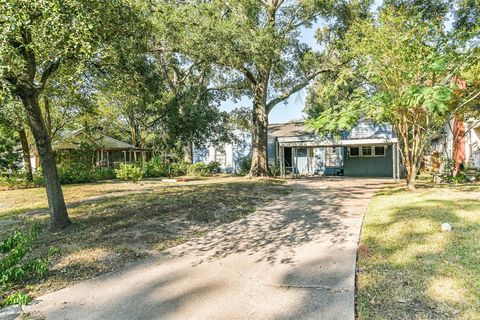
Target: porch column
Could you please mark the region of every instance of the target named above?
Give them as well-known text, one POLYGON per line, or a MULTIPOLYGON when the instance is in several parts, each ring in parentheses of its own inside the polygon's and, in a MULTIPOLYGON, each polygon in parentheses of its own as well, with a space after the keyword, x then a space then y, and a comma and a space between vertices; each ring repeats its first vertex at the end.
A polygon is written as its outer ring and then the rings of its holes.
POLYGON ((396 148, 396 143, 392 144, 392 164, 393 176, 393 180, 397 180, 397 174, 396 176, 397 170, 397 162, 396 155, 397 157, 396 148))
POLYGON ((285 158, 284 147, 282 146, 279 151, 280 155, 279 157, 280 159, 281 177, 284 178, 285 178, 285 160, 284 160, 285 158))
POLYGON ((297 149, 298 148, 294 147, 292 149, 292 167, 293 173, 295 178, 297 178, 297 165, 298 161, 297 156, 297 149))

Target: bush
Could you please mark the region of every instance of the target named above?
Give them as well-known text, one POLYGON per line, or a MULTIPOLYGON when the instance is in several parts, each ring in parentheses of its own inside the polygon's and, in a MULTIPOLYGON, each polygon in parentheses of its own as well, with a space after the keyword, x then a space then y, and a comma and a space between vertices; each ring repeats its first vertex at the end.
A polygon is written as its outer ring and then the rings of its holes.
POLYGON ((127 180, 131 180, 132 182, 136 182, 142 179, 143 177, 143 173, 142 169, 138 166, 133 164, 129 164, 121 163, 119 169, 115 169, 116 176, 118 179, 127 180))
POLYGON ((0 189, 19 189, 33 187, 34 183, 27 180, 25 174, 21 173, 2 173, 4 174, 0 174, 0 189))
POLYGON ((269 173, 270 175, 275 177, 276 176, 280 176, 281 172, 281 169, 279 165, 275 163, 276 164, 273 164, 269 165, 269 173))
POLYGON ((188 166, 187 174, 193 176, 199 176, 197 175, 203 176, 207 175, 207 166, 205 163, 201 162, 197 163, 191 164, 188 166))
POLYGON ((4 299, 2 304, 3 306, 16 305, 24 305, 28 304, 31 300, 31 299, 28 295, 23 292, 19 291, 20 292, 15 292, 9 295, 4 299))
POLYGON ((214 161, 207 164, 206 164, 202 162, 191 164, 189 165, 188 170, 188 175, 198 176, 209 176, 220 173, 221 171, 221 166, 219 162, 214 161))
POLYGON ((170 176, 170 172, 171 166, 170 162, 165 159, 158 157, 154 157, 147 163, 143 165, 143 170, 145 178, 146 177, 166 177, 170 176))
POLYGON ((116 174, 114 169, 110 168, 97 168, 95 173, 97 181, 98 180, 107 180, 114 179, 116 178, 116 174))
POLYGON ((189 166, 191 166, 191 164, 184 162, 175 162, 171 164, 171 168, 170 175, 173 176, 183 176, 187 174, 189 169, 189 166))
POLYGON ((240 175, 247 175, 250 171, 252 162, 252 158, 250 157, 246 157, 242 159, 239 164, 239 168, 237 172, 240 175))
POLYGON ((66 184, 85 183, 98 181, 97 171, 90 165, 86 165, 82 163, 71 163, 67 164, 58 166, 58 171, 61 184, 66 184))
POLYGON ((220 163, 216 161, 213 161, 207 164, 207 171, 209 175, 212 175, 221 173, 221 165, 220 163))
POLYGON ((5 297, 4 296, 11 287, 13 285, 31 276, 43 276, 48 272, 47 258, 26 259, 27 255, 31 250, 40 230, 40 226, 34 225, 27 234, 16 231, 8 238, 0 242, 0 293, 3 299, 2 305, 19 304, 25 304, 29 302, 30 298, 21 292, 16 292, 5 297))

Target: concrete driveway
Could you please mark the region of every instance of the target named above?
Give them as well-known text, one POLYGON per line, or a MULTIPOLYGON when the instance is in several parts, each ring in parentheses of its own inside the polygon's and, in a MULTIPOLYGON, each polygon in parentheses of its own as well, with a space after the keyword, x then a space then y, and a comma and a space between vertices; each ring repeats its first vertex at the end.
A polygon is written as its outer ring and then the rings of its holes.
POLYGON ((354 286, 356 251, 362 219, 373 194, 387 180, 373 179, 324 178, 290 182, 294 191, 288 196, 256 212, 245 219, 226 225, 207 235, 167 251, 159 257, 153 258, 138 265, 43 296, 25 309, 34 317, 45 317, 49 319, 266 319, 354 319, 354 286))

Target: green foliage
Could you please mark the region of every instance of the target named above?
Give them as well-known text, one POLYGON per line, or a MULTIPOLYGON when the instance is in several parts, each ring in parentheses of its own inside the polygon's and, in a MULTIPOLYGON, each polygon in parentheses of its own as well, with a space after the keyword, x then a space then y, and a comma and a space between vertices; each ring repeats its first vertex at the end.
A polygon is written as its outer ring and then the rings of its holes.
POLYGON ((27 305, 31 300, 31 299, 28 295, 23 292, 19 291, 21 292, 15 292, 11 294, 10 294, 4 299, 2 304, 3 306, 16 305, 27 305))
POLYGON ((240 161, 239 166, 239 168, 237 172, 237 174, 245 176, 246 175, 249 173, 251 167, 252 159, 251 157, 245 157, 240 161))
POLYGON ((12 172, 14 173, 4 174, 6 173, 2 174, 0 172, 0 188, 9 189, 18 189, 27 188, 35 186, 35 185, 34 181, 33 183, 27 180, 25 174, 16 172, 12 172))
POLYGON ((153 157, 148 163, 144 164, 143 165, 143 172, 145 177, 166 177, 170 176, 170 171, 171 165, 170 161, 164 158, 160 157, 153 157))
POLYGON ((269 165, 269 174, 274 177, 279 176, 280 176, 281 172, 281 169, 279 164, 275 163, 269 165))
POLYGON ((114 169, 112 168, 96 168, 95 172, 96 178, 97 181, 104 180, 109 180, 114 179, 116 178, 116 174, 114 169))
POLYGON ((137 182, 143 178, 143 174, 142 169, 140 166, 133 164, 129 164, 121 163, 119 169, 115 169, 116 177, 119 179, 125 180, 129 180, 133 182, 137 182))
POLYGON ((209 176, 220 173, 221 171, 221 166, 219 162, 214 161, 207 164, 206 164, 202 162, 192 164, 188 166, 187 174, 193 176, 199 175, 200 176, 209 176))
MULTIPOLYGON (((41 230, 39 226, 35 225, 26 233, 15 231, 12 235, 0 242, 0 291, 2 295, 12 285, 29 277, 36 276, 44 276, 48 271, 47 258, 27 258, 28 253, 32 250, 33 246, 38 234, 41 230)), ((15 303, 22 303, 28 300, 23 293, 17 292, 7 297, 3 302, 4 305, 15 303)))
MULTIPOLYGON (((441 132, 443 125, 460 106, 458 102, 463 93, 459 90, 457 78, 462 68, 459 62, 464 61, 453 35, 447 31, 436 15, 425 14, 417 10, 412 10, 403 5, 387 5, 382 6, 377 16, 351 20, 350 27, 341 38, 327 39, 324 44, 330 50, 335 51, 339 64, 337 73, 320 77, 311 91, 308 108, 310 117, 309 125, 317 131, 325 134, 351 130, 362 119, 367 119, 377 123, 391 124, 396 132, 403 150, 402 154, 410 187, 413 186, 424 150, 431 140, 441 132)), ((442 11, 444 7, 440 5, 436 10, 442 11)), ((392 1, 398 4, 406 1, 392 1)))
POLYGON ((182 161, 180 162, 175 162, 171 164, 171 176, 182 176, 187 175, 189 168, 191 164, 182 161))
POLYGON ((19 143, 19 139, 16 133, 12 129, 7 126, 2 124, 0 120, 0 174, 3 172, 8 171, 10 172, 18 170, 18 166, 20 162, 20 153, 15 150, 15 148, 19 143))
POLYGON ((86 166, 82 164, 70 164, 68 165, 58 165, 58 173, 60 178, 60 182, 64 184, 86 183, 98 181, 98 177, 95 169, 90 166, 86 166))

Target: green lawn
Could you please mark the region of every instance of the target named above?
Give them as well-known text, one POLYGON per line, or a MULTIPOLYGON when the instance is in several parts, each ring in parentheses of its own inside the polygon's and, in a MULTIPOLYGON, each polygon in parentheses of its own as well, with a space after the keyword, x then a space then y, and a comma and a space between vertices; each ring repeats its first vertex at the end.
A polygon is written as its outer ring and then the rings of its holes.
POLYGON ((10 289, 14 290, 18 289, 25 290, 33 297, 62 288, 80 281, 120 268, 130 262, 141 259, 204 234, 221 224, 231 222, 247 215, 259 207, 289 193, 289 188, 284 181, 276 179, 253 179, 219 177, 181 183, 165 183, 157 181, 143 181, 139 183, 115 182, 64 186, 66 202, 70 205, 69 214, 74 224, 62 232, 51 233, 48 229, 49 217, 41 211, 47 207, 45 193, 42 188, 5 191, 0 191, 0 223, 7 223, 0 226, 0 240, 5 238, 17 229, 26 230, 36 221, 44 226, 34 252, 44 252, 53 247, 58 251, 49 262, 50 270, 47 276, 41 279, 30 279, 10 289), (40 214, 24 215, 26 213, 41 209, 40 214), (13 220, 14 224, 8 224, 13 220))
POLYGON ((364 221, 359 252, 357 292, 357 310, 359 319, 480 319, 480 186, 452 186, 434 187, 426 185, 413 192, 402 189, 385 189, 374 197, 364 221), (453 225, 453 232, 441 232, 441 225, 444 221, 453 225))

